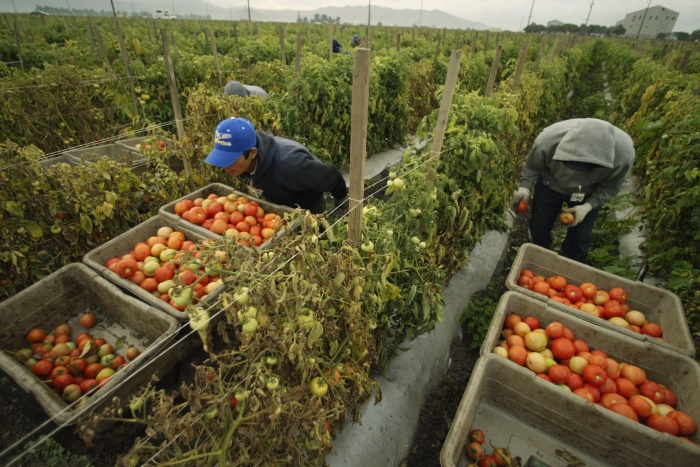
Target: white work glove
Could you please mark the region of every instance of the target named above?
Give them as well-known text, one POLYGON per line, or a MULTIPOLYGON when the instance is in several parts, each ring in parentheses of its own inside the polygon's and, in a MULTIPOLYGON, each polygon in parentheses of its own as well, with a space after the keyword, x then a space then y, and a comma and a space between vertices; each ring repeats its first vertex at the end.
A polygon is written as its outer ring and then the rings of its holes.
POLYGON ((583 203, 585 204, 580 205, 570 208, 564 209, 564 212, 568 212, 574 214, 574 221, 567 227, 573 227, 581 223, 589 212, 592 210, 592 206, 588 203, 583 203))
POLYGON ((526 203, 529 199, 530 194, 530 190, 526 188, 522 187, 519 187, 514 193, 512 201, 512 205, 515 206, 521 201, 526 201, 526 203))

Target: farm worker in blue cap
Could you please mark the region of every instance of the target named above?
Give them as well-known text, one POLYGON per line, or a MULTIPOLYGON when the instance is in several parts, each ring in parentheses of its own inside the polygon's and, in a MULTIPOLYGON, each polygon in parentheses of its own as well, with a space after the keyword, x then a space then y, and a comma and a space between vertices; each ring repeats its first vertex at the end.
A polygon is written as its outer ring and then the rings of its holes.
POLYGON ((216 127, 214 148, 205 159, 205 162, 223 169, 230 175, 235 177, 242 176, 252 180, 253 187, 262 191, 263 197, 273 203, 293 207, 299 206, 316 214, 326 211, 324 193, 329 192, 333 195, 337 205, 343 202, 347 195, 347 188, 342 174, 335 166, 323 163, 309 152, 307 148, 292 140, 273 136, 255 129, 252 123, 244 118, 231 118, 221 121, 216 127))
POLYGON ((226 85, 224 91, 224 95, 227 96, 235 95, 243 97, 247 97, 251 95, 258 95, 267 98, 268 96, 267 92, 259 86, 244 85, 237 81, 231 79, 226 85))
POLYGON ((352 39, 352 44, 354 47, 358 47, 361 46, 362 42, 362 40, 359 35, 354 35, 352 39))
POLYGON ((514 194, 513 203, 517 205, 521 201, 527 201, 534 186, 534 194, 529 229, 532 242, 545 248, 550 248, 552 240, 551 230, 565 203, 567 207, 564 211, 573 214, 573 221, 569 224, 561 252, 562 256, 584 263, 590 246, 590 237, 600 208, 614 198, 619 192, 634 162, 635 152, 632 139, 628 134, 608 122, 590 118, 579 118, 558 122, 544 129, 536 139, 521 171, 520 186, 514 194))

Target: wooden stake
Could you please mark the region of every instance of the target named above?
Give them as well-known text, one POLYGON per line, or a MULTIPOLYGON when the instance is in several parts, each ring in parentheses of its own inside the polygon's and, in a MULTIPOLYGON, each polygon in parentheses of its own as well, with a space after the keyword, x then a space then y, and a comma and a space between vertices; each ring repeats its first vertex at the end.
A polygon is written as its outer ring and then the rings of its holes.
POLYGON ((297 80, 300 76, 301 70, 302 43, 302 37, 301 33, 298 33, 297 36, 296 50, 295 63, 295 73, 297 80))
POLYGON ((537 73, 539 68, 542 56, 543 56, 544 50, 546 43, 546 37, 543 37, 540 42, 540 44, 537 56, 535 63, 533 67, 533 73, 537 73))
POLYGON ((287 64, 286 57, 285 43, 284 36, 284 27, 280 26, 278 30, 280 43, 281 57, 281 61, 284 66, 288 65, 287 64))
POLYGON ((18 53, 18 55, 20 66, 21 71, 25 71, 24 68, 23 57, 20 43, 18 27, 16 15, 13 19, 14 26, 13 33, 18 53))
POLYGON ((680 72, 684 72, 690 57, 693 51, 694 50, 690 49, 685 52, 685 53, 681 61, 679 67, 680 72))
POLYGON ((495 53, 487 86, 484 95, 486 97, 490 97, 492 93, 499 65, 502 52, 502 48, 500 44, 496 48, 495 53))
POLYGON ((400 52, 401 50, 401 33, 397 33, 397 51, 400 52))
POLYGON ((123 63, 124 63, 126 73, 129 84, 131 96, 135 114, 138 114, 140 111, 140 107, 138 102, 138 98, 135 91, 135 84, 134 79, 130 70, 130 65, 127 51, 120 25, 118 18, 115 16, 114 20, 115 20, 116 29, 123 63))
POLYGON ((550 51, 547 62, 548 64, 551 63, 552 60, 558 47, 558 38, 555 38, 554 42, 550 50, 550 51))
MULTIPOLYGON (((93 31, 92 22, 90 15, 87 18, 87 27, 90 38, 93 51, 93 53, 98 61, 99 64, 100 57, 93 31)), ((44 18, 43 14, 41 17, 44 18)))
POLYGON ((517 90, 519 86, 520 81, 524 64, 527 54, 528 47, 528 43, 526 42, 522 45, 519 57, 515 75, 513 85, 513 90, 517 90))
POLYGON ((218 59, 218 52, 216 42, 216 37, 213 28, 209 28, 209 33, 211 44, 213 57, 214 61, 215 69, 220 88, 223 85, 222 80, 220 67, 218 59))
MULTIPOLYGON (((178 137, 179 142, 187 141, 182 116, 178 94, 177 84, 171 58, 166 29, 161 27, 161 36, 163 45, 164 55, 168 77, 171 99, 178 137)), ((191 163, 189 159, 189 151, 184 147, 181 152, 185 171, 188 175, 192 176, 192 170, 191 163)))
POLYGON ((371 50, 363 47, 355 49, 354 56, 351 119, 350 166, 349 209, 348 241, 360 244, 362 240, 362 227, 363 217, 362 213, 364 193, 364 183, 366 158, 369 92, 371 56, 371 50))
POLYGON ((110 74, 112 71, 110 61, 106 51, 102 37, 99 28, 96 23, 94 31, 98 41, 98 45, 106 68, 110 74))
POLYGON ((451 55, 449 66, 439 112, 435 130, 433 134, 433 140, 430 151, 430 167, 425 178, 428 184, 432 184, 435 178, 435 171, 438 164, 449 116, 451 106, 456 86, 462 53, 460 49, 453 49, 451 55))
POLYGON ((476 45, 478 34, 477 30, 476 32, 475 30, 472 36, 472 40, 470 54, 473 55, 475 54, 476 45))

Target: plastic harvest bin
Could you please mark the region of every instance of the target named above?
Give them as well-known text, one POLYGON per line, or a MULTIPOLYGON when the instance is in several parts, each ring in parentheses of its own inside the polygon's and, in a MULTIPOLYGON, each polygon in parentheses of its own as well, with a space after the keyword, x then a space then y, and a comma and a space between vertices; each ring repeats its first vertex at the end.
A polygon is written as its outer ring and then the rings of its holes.
MULTIPOLYGON (((226 185, 218 183, 213 183, 202 188, 164 206, 159 209, 159 215, 163 216, 174 221, 184 225, 189 229, 209 237, 216 238, 222 237, 214 233, 209 230, 185 220, 175 214, 175 205, 179 202, 185 199, 194 200, 198 198, 207 198, 210 194, 214 193, 221 196, 226 196, 233 193, 245 196, 252 201, 256 201, 267 212, 275 213, 282 217, 286 213, 293 212, 292 208, 275 204, 241 193, 226 185)), ((274 237, 263 242, 257 249, 265 249, 274 239, 278 239, 284 236, 289 226, 286 226, 279 230, 274 237)))
POLYGON ((136 149, 136 145, 142 145, 144 141, 150 141, 152 145, 160 141, 165 142, 166 146, 166 150, 173 150, 175 147, 175 142, 168 138, 160 136, 142 136, 139 137, 124 139, 116 141, 115 144, 123 147, 128 150, 136 152, 140 152, 140 148, 136 149))
MULTIPOLYGON (((128 280, 121 277, 104 266, 105 262, 112 257, 120 257, 131 251, 136 243, 147 240, 150 236, 155 236, 160 227, 167 226, 184 233, 187 240, 191 240, 197 243, 209 237, 194 232, 171 220, 161 216, 155 216, 127 231, 84 255, 83 262, 106 278, 131 294, 181 321, 190 320, 187 312, 178 310, 167 303, 128 280)), ((221 286, 209 295, 208 299, 213 299, 225 288, 221 286)))
POLYGON ((77 149, 64 152, 79 163, 96 163, 100 158, 105 156, 113 160, 120 165, 125 165, 133 170, 134 173, 139 174, 146 173, 148 158, 136 150, 130 150, 122 146, 115 144, 108 144, 81 149, 77 149))
POLYGON ((141 147, 136 148, 137 144, 142 146, 145 144, 155 145, 159 140, 165 142, 165 150, 169 157, 168 162, 170 169, 177 171, 183 170, 184 166, 183 161, 174 155, 175 150, 177 149, 176 142, 168 138, 161 136, 143 136, 139 137, 131 138, 116 141, 115 144, 129 150, 137 153, 144 157, 141 147), (144 143, 145 140, 148 143, 144 143))
POLYGON ((519 250, 506 281, 507 288, 535 299, 546 302, 550 306, 566 313, 571 314, 603 327, 614 330, 627 336, 653 343, 689 356, 695 357, 695 347, 688 327, 681 300, 674 294, 655 286, 623 278, 563 257, 552 251, 532 244, 523 244, 519 250), (627 302, 631 309, 641 311, 650 321, 660 325, 663 330, 663 336, 666 342, 622 328, 605 320, 560 303, 550 300, 545 296, 518 285, 519 272, 525 268, 529 268, 536 274, 546 277, 557 275, 565 277, 568 283, 579 285, 585 282, 589 282, 606 291, 613 287, 623 287, 628 293, 627 302))
MULTIPOLYGON (((441 451, 440 462, 442 467, 463 466, 469 462, 465 454, 469 430, 478 428, 484 431, 487 440, 497 447, 507 448, 513 456, 521 457, 523 464, 532 456, 551 467, 563 467, 571 465, 604 466, 662 466, 700 465, 700 449, 670 435, 650 431, 651 429, 606 409, 594 405, 538 377, 531 371, 495 354, 487 354, 478 359, 441 451), (585 464, 574 464, 570 456, 578 458, 585 464)), ((484 451, 491 452, 491 448, 487 443, 484 451)))
POLYGON ((41 167, 44 168, 50 167, 62 163, 66 163, 73 167, 80 165, 82 164, 70 156, 65 154, 55 157, 50 157, 42 159, 39 162, 41 167))
POLYGON ((114 346, 120 339, 125 345, 116 352, 123 355, 128 346, 135 345, 142 353, 113 376, 109 383, 92 394, 87 402, 76 409, 71 408, 50 388, 10 354, 0 351, 0 387, 3 397, 19 407, 28 416, 36 420, 48 417, 54 426, 72 426, 89 413, 107 404, 117 395, 123 404, 128 402, 128 396, 139 386, 149 381, 152 375, 166 373, 176 362, 177 354, 172 343, 180 327, 177 320, 126 294, 82 263, 71 263, 0 304, 0 338, 2 350, 15 351, 28 347, 26 333, 33 328, 41 328, 48 333, 61 323, 67 323, 72 327, 72 338, 87 330, 78 323, 80 314, 89 310, 97 316, 97 324, 88 331, 94 337, 102 337, 114 346))
MULTIPOLYGON (((509 313, 516 313, 522 317, 533 316, 539 320, 542 328, 552 321, 559 321, 571 330, 577 339, 582 339, 593 348, 602 350, 617 361, 634 364, 645 370, 648 378, 670 388, 676 395, 678 400, 676 408, 689 414, 696 420, 700 421, 700 395, 697 390, 700 385, 700 365, 695 360, 671 350, 646 343, 595 325, 571 315, 561 313, 542 302, 514 292, 506 292, 501 298, 480 351, 482 357, 492 354, 492 350, 502 338, 501 333, 506 317, 509 313)), ((682 449, 689 456, 695 456, 700 462, 700 445, 693 446, 675 437, 660 433, 639 423, 631 421, 602 407, 591 405, 586 417, 570 418, 592 427, 608 426, 609 435, 615 439, 626 437, 629 431, 633 435, 629 438, 638 442, 629 446, 659 461, 672 457, 677 449, 682 449), (655 446, 653 455, 646 446, 655 446)), ((542 381, 556 391, 550 395, 543 395, 540 404, 552 403, 554 407, 564 407, 581 398, 550 383, 542 381), (562 399, 564 402, 554 404, 554 399, 562 399)), ((514 373, 534 373, 499 356, 514 373)), ((700 439, 696 433, 692 438, 696 444, 700 439)), ((513 388, 522 388, 525 384, 518 384, 513 388)), ((501 381, 509 381, 509 376, 501 381)))

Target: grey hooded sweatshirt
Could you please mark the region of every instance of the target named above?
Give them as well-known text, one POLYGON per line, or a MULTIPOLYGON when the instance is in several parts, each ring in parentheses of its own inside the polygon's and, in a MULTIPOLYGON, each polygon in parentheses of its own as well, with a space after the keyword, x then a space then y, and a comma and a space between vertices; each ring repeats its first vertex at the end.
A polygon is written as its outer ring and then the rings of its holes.
POLYGON ((567 195, 575 193, 585 193, 587 202, 595 209, 607 203, 616 196, 633 164, 635 155, 632 139, 628 134, 608 122, 596 119, 571 119, 556 123, 544 129, 536 139, 532 149, 526 159, 521 173, 520 186, 529 189, 541 178, 543 184, 554 191, 567 195))

